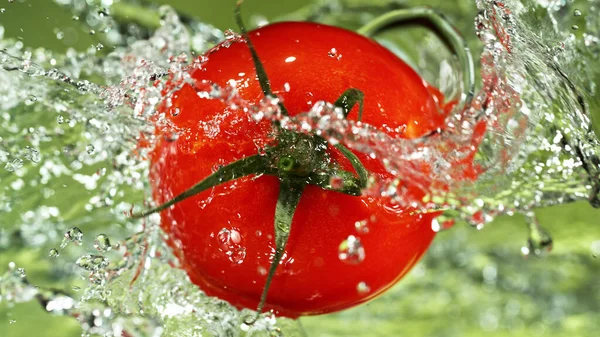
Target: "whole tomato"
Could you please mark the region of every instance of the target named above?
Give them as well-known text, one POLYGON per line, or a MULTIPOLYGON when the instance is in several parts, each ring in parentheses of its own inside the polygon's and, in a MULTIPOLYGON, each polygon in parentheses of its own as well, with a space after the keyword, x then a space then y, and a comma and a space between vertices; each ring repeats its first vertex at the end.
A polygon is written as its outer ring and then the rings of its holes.
MULTIPOLYGON (((351 307, 369 300, 391 287, 417 263, 435 237, 431 225, 437 213, 423 213, 399 206, 386 197, 361 194, 360 190, 344 191, 331 187, 331 179, 360 181, 356 161, 373 177, 391 178, 379 159, 354 150, 349 154, 318 137, 284 130, 267 119, 257 120, 240 105, 232 104, 221 95, 206 95, 206 91, 233 87, 239 99, 259 108, 265 97, 248 44, 243 38, 215 47, 204 55, 200 66, 189 71, 195 85, 186 85, 170 98, 166 114, 178 134, 178 138, 164 137, 159 140, 151 159, 151 180, 155 202, 165 203, 227 166, 246 158, 257 158, 258 162, 235 168, 239 173, 220 178, 222 182, 161 210, 162 226, 190 279, 209 295, 221 298, 240 308, 257 309, 264 290, 266 294, 264 309, 289 317, 327 313, 351 307), (278 257, 278 225, 285 224, 286 214, 289 218, 281 252, 278 257), (247 167, 265 164, 261 170, 253 171, 247 167), (317 176, 329 179, 330 185, 324 184, 317 176)), ((444 126, 446 108, 441 94, 398 57, 371 39, 343 29, 315 23, 286 22, 272 24, 247 33, 263 67, 273 94, 280 99, 282 109, 291 116, 308 111, 319 101, 335 102, 349 87, 359 90, 365 98, 361 120, 393 137, 406 138, 422 137, 444 126)), ((413 186, 422 183, 407 181, 406 185, 415 197, 423 197, 423 192, 413 186)), ((358 104, 349 111, 347 119, 358 120, 358 104)))

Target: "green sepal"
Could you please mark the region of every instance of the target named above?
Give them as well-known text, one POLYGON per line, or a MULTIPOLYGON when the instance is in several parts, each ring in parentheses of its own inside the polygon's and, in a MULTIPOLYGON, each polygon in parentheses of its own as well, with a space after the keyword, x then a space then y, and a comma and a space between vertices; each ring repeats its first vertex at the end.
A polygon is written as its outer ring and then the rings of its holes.
POLYGON ((362 188, 366 188, 368 180, 369 173, 360 160, 355 154, 342 144, 338 143, 335 147, 350 161, 353 167, 356 171, 358 175, 359 179, 360 187, 362 188))
POLYGON ((296 179, 280 178, 280 183, 279 194, 276 206, 274 222, 275 242, 275 252, 268 272, 266 281, 257 310, 257 318, 263 310, 271 283, 276 271, 283 256, 290 233, 294 214, 306 185, 302 179, 296 179))
POLYGON ((344 118, 347 118, 350 112, 357 103, 359 104, 359 108, 357 121, 361 121, 362 117, 364 102, 364 93, 358 89, 350 88, 345 91, 334 103, 334 105, 342 109, 344 114, 344 118))
MULTIPOLYGON (((234 12, 236 22, 240 29, 242 35, 246 41, 248 47, 253 61, 259 83, 263 92, 266 97, 276 97, 271 88, 269 79, 262 63, 250 38, 242 18, 241 13, 241 6, 244 0, 238 0, 234 12)), ((287 116, 289 114, 283 103, 279 102, 278 105, 280 109, 282 114, 287 116)))
POLYGON ((143 213, 131 216, 134 218, 141 218, 161 211, 183 200, 198 194, 208 189, 232 180, 251 175, 264 174, 275 174, 276 172, 267 158, 259 155, 253 155, 233 162, 221 168, 206 178, 182 193, 163 204, 147 211, 143 213))

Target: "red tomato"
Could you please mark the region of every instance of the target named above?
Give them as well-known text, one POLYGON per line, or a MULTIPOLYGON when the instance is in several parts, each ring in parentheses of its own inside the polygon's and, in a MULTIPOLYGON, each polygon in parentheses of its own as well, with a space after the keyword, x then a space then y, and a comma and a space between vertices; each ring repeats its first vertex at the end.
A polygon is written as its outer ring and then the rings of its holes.
MULTIPOLYGON (((265 309, 290 317, 334 312, 360 304, 380 294, 402 278, 417 262, 435 237, 431 224, 436 214, 415 214, 382 197, 354 196, 309 185, 305 190, 296 209, 288 243, 268 293, 265 309), (340 244, 346 240, 361 248, 350 258, 340 258, 340 244), (369 230, 355 227, 366 222, 369 230)), ((338 28, 314 23, 277 23, 252 31, 249 35, 264 66, 273 90, 282 100, 290 115, 306 112, 319 100, 334 102, 346 89, 356 88, 364 92, 364 109, 362 121, 378 128, 394 137, 415 138, 443 127, 445 117, 439 92, 428 86, 413 69, 381 45, 355 33, 338 28)), ((263 175, 243 178, 220 185, 176 204, 162 212, 162 225, 190 279, 209 295, 221 298, 240 308, 257 308, 274 252, 274 215, 280 183, 276 176, 263 175)), ((234 82, 241 98, 257 104, 263 97, 247 43, 235 42, 228 47, 219 46, 207 53, 208 60, 191 73, 197 88, 188 85, 175 94, 167 114, 180 133, 177 140, 160 140, 152 155, 151 178, 156 203, 164 203, 210 175, 217 167, 258 153, 257 146, 264 146, 272 140, 272 124, 267 121, 255 122, 243 111, 227 105, 220 99, 198 97, 196 89, 205 90, 208 83, 224 87, 234 82)), ((356 153, 370 174, 389 177, 380 161, 361 153, 356 153)), ((331 146, 329 152, 333 161, 350 172, 354 172, 349 161, 331 146)), ((356 106, 347 118, 357 119, 356 106)))

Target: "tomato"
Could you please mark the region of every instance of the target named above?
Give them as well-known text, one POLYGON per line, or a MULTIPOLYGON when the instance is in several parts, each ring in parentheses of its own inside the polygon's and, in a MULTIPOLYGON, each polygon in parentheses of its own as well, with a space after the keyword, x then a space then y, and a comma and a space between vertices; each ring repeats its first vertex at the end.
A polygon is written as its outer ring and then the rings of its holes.
MULTIPOLYGON (((289 317, 320 314, 342 310, 372 299, 396 283, 418 262, 434 238, 432 222, 437 213, 422 213, 395 205, 389 198, 365 195, 351 195, 309 184, 303 190, 293 216, 289 237, 269 288, 264 309, 289 317)), ((282 101, 290 116, 308 111, 319 101, 335 102, 349 87, 358 89, 365 95, 362 121, 394 137, 409 138, 422 137, 443 126, 445 117, 443 97, 402 60, 373 40, 343 29, 315 23, 286 22, 273 24, 251 31, 249 36, 268 76, 272 90, 282 101)), ((274 221, 282 177, 275 174, 247 175, 221 184, 172 205, 161 212, 162 226, 190 279, 209 295, 223 299, 240 308, 257 309, 276 249, 274 221)), ((264 96, 247 42, 236 41, 228 46, 220 45, 206 54, 206 61, 197 69, 189 70, 195 85, 187 85, 174 94, 166 115, 179 133, 176 139, 161 138, 151 157, 151 180, 155 202, 164 203, 211 175, 220 167, 254 155, 277 140, 277 130, 269 120, 256 121, 239 107, 229 105, 222 99, 196 94, 214 85, 222 88, 233 85, 243 100, 259 105, 264 96)), ((352 162, 336 148, 327 143, 327 166, 335 166, 354 173, 352 162)), ((379 159, 353 151, 371 176, 390 178, 379 159)), ((422 182, 406 182, 417 198, 424 193, 412 186, 422 182)), ((346 118, 357 120, 359 111, 356 105, 346 118)))

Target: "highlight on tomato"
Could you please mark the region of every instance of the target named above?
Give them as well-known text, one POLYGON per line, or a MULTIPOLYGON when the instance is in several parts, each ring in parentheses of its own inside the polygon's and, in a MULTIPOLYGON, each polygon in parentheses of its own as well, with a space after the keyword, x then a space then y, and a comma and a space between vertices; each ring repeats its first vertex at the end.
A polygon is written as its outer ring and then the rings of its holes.
MULTIPOLYGON (((461 39, 449 24, 432 10, 419 8, 397 10, 380 17, 356 32, 321 24, 305 22, 284 22, 272 24, 247 32, 241 19, 239 2, 235 12, 242 36, 209 50, 189 73, 193 81, 174 93, 165 104, 165 115, 178 137, 160 137, 151 155, 150 178, 155 202, 160 205, 137 216, 160 213, 162 228, 189 278, 207 294, 227 301, 237 307, 265 311, 288 317, 329 313, 355 306, 379 295, 406 275, 426 251, 435 236, 432 223, 439 212, 423 212, 396 204, 390 197, 363 193, 369 180, 394 178, 379 159, 349 148, 340 142, 328 141, 317 133, 285 128, 280 119, 254 118, 266 101, 273 102, 277 115, 293 117, 310 110, 319 101, 327 102, 346 119, 367 124, 395 138, 416 139, 443 130, 448 109, 440 92, 425 82, 410 66, 370 37, 389 26, 418 18, 435 27, 447 41, 465 68, 465 88, 472 88, 472 60, 461 39), (246 105, 231 104, 223 96, 206 93, 229 87, 246 105)), ((402 181, 403 187, 414 198, 425 198, 424 181, 402 181)), ((469 94, 458 104, 468 104, 469 94)))

